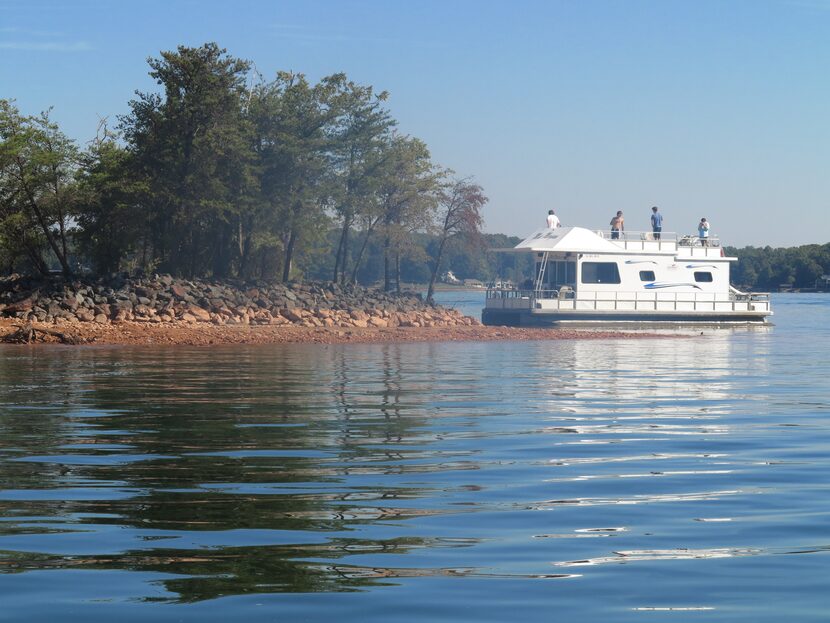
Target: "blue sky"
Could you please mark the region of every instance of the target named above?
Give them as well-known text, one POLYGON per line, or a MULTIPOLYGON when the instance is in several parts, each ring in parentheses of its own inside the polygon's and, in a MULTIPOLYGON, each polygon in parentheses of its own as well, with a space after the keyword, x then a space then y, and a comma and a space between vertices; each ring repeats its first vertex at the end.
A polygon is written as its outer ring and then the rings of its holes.
POLYGON ((402 131, 426 141, 436 162, 477 180, 491 199, 484 213, 487 231, 521 235, 543 225, 548 208, 554 208, 564 224, 604 229, 616 209, 625 211, 627 230, 647 229, 651 205, 658 205, 665 216, 664 230, 691 233, 703 215, 728 245, 782 246, 830 242, 830 0, 596 0, 568 1, 404 0, 212 1, 0 0, 0 98, 13 98, 24 113, 36 113, 53 105, 53 117, 67 134, 82 143, 93 137, 99 118, 124 114, 134 90, 154 90, 145 59, 169 48, 215 41, 236 56, 251 60, 266 78, 282 68, 305 73, 313 80, 343 70, 354 80, 390 92, 389 106, 402 131))

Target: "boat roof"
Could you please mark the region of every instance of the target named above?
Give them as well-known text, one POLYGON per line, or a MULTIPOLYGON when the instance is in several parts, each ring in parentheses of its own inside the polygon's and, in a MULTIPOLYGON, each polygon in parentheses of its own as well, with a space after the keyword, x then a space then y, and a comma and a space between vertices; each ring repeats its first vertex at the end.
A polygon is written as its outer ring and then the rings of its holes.
POLYGON ((536 231, 531 234, 512 249, 515 252, 528 252, 597 253, 621 253, 620 247, 591 230, 580 227, 562 227, 554 229, 543 228, 536 231))

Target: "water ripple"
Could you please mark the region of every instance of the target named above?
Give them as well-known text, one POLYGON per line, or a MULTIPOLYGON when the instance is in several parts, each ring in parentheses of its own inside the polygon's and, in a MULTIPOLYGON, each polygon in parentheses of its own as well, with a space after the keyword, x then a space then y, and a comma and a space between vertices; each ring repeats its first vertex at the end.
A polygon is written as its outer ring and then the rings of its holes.
POLYGON ((771 332, 713 332, 683 339, 331 346, 296 345, 205 349, 7 349, 0 352, 0 584, 9 620, 294 620, 451 620, 458 621, 551 620, 675 621, 688 618, 746 623, 817 622, 826 619, 827 519, 830 515, 830 397, 827 333, 819 316, 830 308, 830 296, 825 307, 782 302, 781 325, 771 332), (787 314, 814 322, 813 332, 786 323, 787 314))

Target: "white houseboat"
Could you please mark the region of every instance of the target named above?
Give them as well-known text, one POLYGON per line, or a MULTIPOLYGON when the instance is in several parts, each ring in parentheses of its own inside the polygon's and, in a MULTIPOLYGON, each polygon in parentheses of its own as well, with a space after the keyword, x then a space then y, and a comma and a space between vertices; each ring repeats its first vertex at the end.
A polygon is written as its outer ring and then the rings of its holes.
POLYGON ((568 323, 759 323, 766 323, 772 314, 768 294, 746 294, 730 285, 730 264, 738 258, 725 256, 717 236, 702 240, 695 236, 681 236, 664 232, 658 237, 651 233, 620 232, 618 237, 577 227, 538 230, 513 248, 500 250, 518 253, 532 253, 535 257, 535 280, 524 289, 490 288, 481 319, 485 325, 541 326, 568 323))

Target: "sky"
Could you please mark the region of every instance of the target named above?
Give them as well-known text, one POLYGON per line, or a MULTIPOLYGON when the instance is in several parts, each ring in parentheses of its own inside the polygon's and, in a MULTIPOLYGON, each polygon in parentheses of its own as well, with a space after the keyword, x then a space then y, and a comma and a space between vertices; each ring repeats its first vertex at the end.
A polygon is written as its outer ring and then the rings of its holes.
POLYGON ((341 70, 356 82, 390 92, 388 105, 402 132, 425 140, 435 162, 481 184, 490 200, 483 212, 486 232, 523 236, 544 225, 547 210, 554 209, 564 224, 605 230, 615 211, 623 210, 627 231, 648 230, 651 205, 664 213, 664 232, 693 233, 701 216, 710 221, 713 234, 730 246, 789 246, 830 241, 830 0, 234 0, 0 0, 0 98, 14 99, 24 115, 52 108, 52 119, 81 146, 92 138, 101 119, 114 126, 136 91, 155 91, 146 60, 162 51, 214 41, 234 56, 250 60, 266 79, 283 69, 304 73, 313 81, 341 70))

